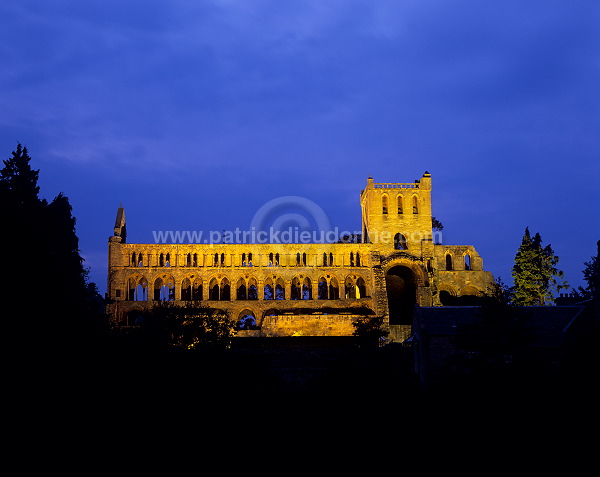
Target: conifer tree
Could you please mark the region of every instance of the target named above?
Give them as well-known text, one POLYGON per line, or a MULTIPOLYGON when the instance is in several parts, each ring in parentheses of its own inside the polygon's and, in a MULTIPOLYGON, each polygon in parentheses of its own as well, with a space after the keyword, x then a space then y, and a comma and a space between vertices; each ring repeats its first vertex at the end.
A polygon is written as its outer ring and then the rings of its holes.
POLYGON ((559 260, 550 246, 542 247, 542 240, 539 232, 532 238, 527 226, 520 246, 517 252, 512 270, 512 276, 514 284, 512 300, 514 305, 521 306, 542 306, 552 304, 554 293, 564 288, 568 288, 568 284, 562 280, 563 272, 556 267, 559 260))
POLYGON ((54 346, 72 339, 83 326, 88 326, 90 316, 99 317, 98 296, 95 285, 87 283, 87 275, 78 247, 78 238, 75 231, 75 221, 68 199, 61 193, 50 203, 38 197, 39 191, 38 180, 39 170, 33 170, 30 165, 30 157, 26 148, 19 144, 0 172, 0 221, 3 225, 0 243, 0 248, 4 253, 3 264, 7 273, 2 274, 0 286, 0 297, 4 303, 14 305, 6 309, 5 324, 12 329, 11 339, 24 340, 29 347, 33 343, 54 346))
POLYGON ((24 207, 31 206, 40 202, 38 196, 39 190, 39 186, 37 185, 39 170, 32 170, 30 164, 31 159, 26 148, 19 143, 9 159, 4 161, 4 168, 0 170, 0 188, 4 200, 13 207, 24 207))
POLYGON ((584 262, 585 267, 583 271, 584 278, 587 283, 587 287, 584 288, 580 286, 579 291, 582 297, 587 299, 592 298, 598 299, 600 294, 600 239, 597 243, 598 252, 596 256, 591 258, 590 262, 584 262))

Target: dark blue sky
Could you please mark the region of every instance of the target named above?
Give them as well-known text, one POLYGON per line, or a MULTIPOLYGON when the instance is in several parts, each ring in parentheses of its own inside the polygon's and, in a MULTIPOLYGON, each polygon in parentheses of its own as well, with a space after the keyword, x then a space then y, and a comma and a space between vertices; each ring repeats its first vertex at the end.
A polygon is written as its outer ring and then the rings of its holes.
POLYGON ((359 193, 370 173, 378 182, 413 182, 427 170, 433 175, 433 214, 443 222, 445 244, 474 244, 492 273, 510 283, 510 270, 525 227, 541 234, 545 245, 551 243, 569 282, 581 286, 583 263, 594 255, 600 234, 600 3, 596 0, 505 0, 501 2, 478 0, 177 0, 19 1, 0 5, 0 155, 7 159, 18 141, 27 146, 40 175, 41 196, 51 199, 62 190, 73 206, 82 253, 100 290, 105 292, 107 243, 120 202, 125 206, 131 242, 153 242, 152 230, 213 230, 246 228, 260 205, 282 195, 295 195, 311 199, 322 207, 339 230, 360 230, 359 193))

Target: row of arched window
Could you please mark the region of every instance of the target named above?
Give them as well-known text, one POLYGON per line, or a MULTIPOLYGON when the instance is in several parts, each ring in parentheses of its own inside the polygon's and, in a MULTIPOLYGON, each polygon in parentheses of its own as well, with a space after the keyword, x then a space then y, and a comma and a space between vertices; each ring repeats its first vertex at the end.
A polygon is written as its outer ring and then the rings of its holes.
MULTIPOLYGON (((390 200, 387 194, 382 194, 382 214, 386 215, 393 209, 390 203, 390 200)), ((404 200, 403 196, 399 195, 396 198, 396 209, 397 214, 405 214, 404 200)), ((412 208, 412 214, 419 214, 419 208, 418 197, 413 194, 410 204, 412 208)))
MULTIPOLYGON (((447 271, 451 271, 454 270, 454 262, 452 254, 448 253, 446 253, 445 260, 445 267, 447 271)), ((463 260, 464 267, 460 267, 463 269, 468 271, 473 269, 472 266, 470 254, 466 253, 463 260)))
MULTIPOLYGON (((222 301, 239 300, 308 300, 317 299, 321 300, 350 299, 359 299, 367 296, 367 287, 363 278, 348 276, 341 285, 335 277, 330 278, 320 277, 317 282, 316 297, 314 296, 313 283, 309 277, 294 277, 288 288, 282 278, 269 278, 264 281, 260 289, 257 281, 253 278, 240 278, 233 285, 227 277, 219 278, 212 278, 208 283, 208 300, 222 301)), ((199 278, 194 279, 186 278, 181 282, 181 301, 202 300, 205 282, 199 278)), ((152 299, 156 301, 172 301, 176 300, 174 279, 157 278, 154 283, 152 299)), ((130 278, 128 282, 128 292, 127 299, 131 301, 148 301, 149 286, 145 278, 130 278)))
MULTIPOLYGON (((322 253, 322 261, 317 254, 316 265, 331 266, 335 266, 334 253, 322 253)), ((225 267, 226 253, 214 253, 210 258, 210 265, 217 267, 225 267)), ((184 255, 184 263, 186 267, 199 267, 198 253, 189 253, 184 255)), ((290 265, 295 263, 296 266, 307 266, 307 253, 297 252, 290 262, 290 265)), ((246 267, 253 267, 253 254, 250 252, 240 254, 240 259, 239 266, 246 267)), ((172 265, 170 253, 160 253, 158 256, 158 267, 169 267, 172 265)), ((359 252, 349 252, 349 267, 361 267, 361 257, 359 252)), ((143 257, 142 253, 132 252, 131 257, 131 266, 140 267, 144 267, 143 257)), ((268 266, 280 266, 280 253, 269 253, 268 258, 268 266)))

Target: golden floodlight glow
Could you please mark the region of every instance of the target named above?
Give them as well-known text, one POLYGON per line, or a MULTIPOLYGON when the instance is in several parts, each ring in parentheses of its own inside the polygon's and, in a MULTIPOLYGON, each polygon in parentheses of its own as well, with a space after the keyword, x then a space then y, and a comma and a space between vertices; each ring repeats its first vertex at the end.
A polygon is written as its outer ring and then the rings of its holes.
POLYGON ((172 243, 163 243, 155 238, 156 243, 136 244, 127 243, 124 207, 118 209, 113 235, 109 239, 107 309, 115 326, 135 326, 141 312, 157 301, 189 302, 196 301, 225 312, 232 318, 252 325, 247 327, 242 324, 237 336, 351 336, 354 330, 352 321, 366 315, 381 316, 392 341, 402 341, 410 335, 414 306, 440 306, 462 300, 474 299, 494 283, 493 274, 484 270, 482 259, 472 245, 443 245, 441 231, 432 228, 431 175, 426 171, 420 179, 407 183, 377 183, 370 177, 360 194, 361 230, 342 240, 337 236, 331 241, 333 231, 321 208, 306 199, 290 196, 271 201, 269 207, 263 206, 253 221, 251 233, 171 233, 172 237, 187 237, 188 241, 176 240, 172 243), (251 243, 232 243, 237 236, 259 238, 251 243), (320 231, 309 230, 311 221, 321 227, 320 231), (272 224, 269 230, 264 229, 268 214, 272 224), (294 230, 289 223, 298 224, 294 230))

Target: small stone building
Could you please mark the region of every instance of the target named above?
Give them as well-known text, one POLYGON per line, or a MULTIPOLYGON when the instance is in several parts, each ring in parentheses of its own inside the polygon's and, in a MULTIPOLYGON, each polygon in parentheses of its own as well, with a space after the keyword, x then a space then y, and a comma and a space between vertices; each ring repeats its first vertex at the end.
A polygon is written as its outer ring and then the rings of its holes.
POLYGON ((426 171, 421 178, 409 183, 377 183, 369 176, 366 186, 360 193, 362 232, 359 240, 333 243, 165 243, 136 244, 127 242, 125 212, 122 207, 118 209, 113 235, 109 238, 107 307, 115 326, 135 326, 143 311, 162 299, 178 303, 196 301, 224 311, 242 324, 238 336, 350 336, 354 330, 351 322, 359 316, 382 316, 393 340, 400 343, 410 335, 415 306, 441 306, 449 300, 480 295, 494 283, 493 276, 483 268, 483 260, 472 245, 443 245, 432 228, 431 175, 426 171))

